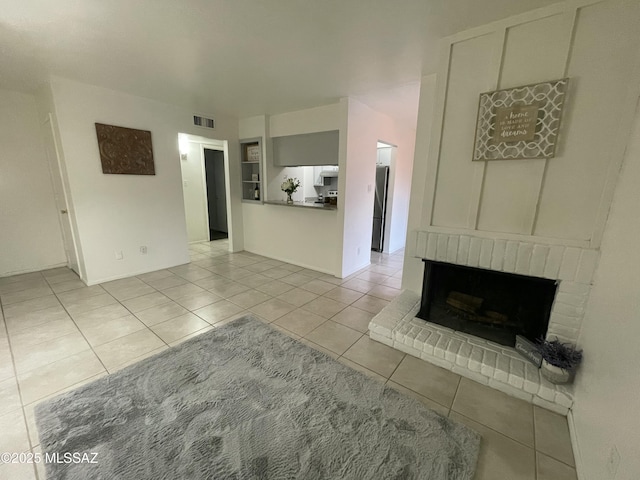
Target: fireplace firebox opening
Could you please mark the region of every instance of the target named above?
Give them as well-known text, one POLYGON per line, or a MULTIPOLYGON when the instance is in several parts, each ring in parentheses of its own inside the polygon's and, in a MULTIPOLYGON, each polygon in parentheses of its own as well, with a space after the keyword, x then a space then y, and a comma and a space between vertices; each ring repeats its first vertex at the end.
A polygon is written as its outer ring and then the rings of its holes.
POLYGON ((557 288, 557 281, 426 260, 422 260, 425 262, 421 307, 418 318, 473 335, 510 347, 515 345, 516 334, 534 341, 546 335, 550 315, 557 288))

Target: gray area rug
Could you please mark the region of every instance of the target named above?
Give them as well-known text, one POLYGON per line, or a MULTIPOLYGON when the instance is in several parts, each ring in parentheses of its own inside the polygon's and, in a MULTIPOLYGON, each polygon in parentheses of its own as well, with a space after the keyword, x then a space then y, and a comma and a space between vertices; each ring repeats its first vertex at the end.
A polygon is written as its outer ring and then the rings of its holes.
POLYGON ((96 463, 46 464, 48 479, 337 479, 397 479, 472 480, 481 439, 477 433, 430 410, 418 402, 294 340, 251 317, 244 317, 97 381, 42 403, 35 410, 43 453, 97 452, 96 463))

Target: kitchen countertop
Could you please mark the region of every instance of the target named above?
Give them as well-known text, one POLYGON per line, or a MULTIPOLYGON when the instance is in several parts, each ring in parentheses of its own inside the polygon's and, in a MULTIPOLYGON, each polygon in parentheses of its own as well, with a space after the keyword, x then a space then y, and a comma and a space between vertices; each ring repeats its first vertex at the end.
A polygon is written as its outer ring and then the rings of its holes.
POLYGON ((337 206, 324 203, 304 202, 296 201, 292 204, 287 204, 286 201, 264 201, 264 204, 272 205, 276 205, 288 207, 293 207, 310 208, 320 210, 337 210, 337 206))

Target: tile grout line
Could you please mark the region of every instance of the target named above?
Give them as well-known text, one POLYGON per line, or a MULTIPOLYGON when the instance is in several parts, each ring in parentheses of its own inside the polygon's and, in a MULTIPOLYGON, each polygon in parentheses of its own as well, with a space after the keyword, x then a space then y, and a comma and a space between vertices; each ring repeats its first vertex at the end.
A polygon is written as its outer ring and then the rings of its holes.
POLYGON ((454 396, 451 403, 450 410, 450 414, 451 412, 460 413, 454 410, 453 411, 453 406, 458 395, 460 389, 461 381, 462 383, 462 378, 459 374, 458 376, 458 383, 456 387, 456 392, 455 390, 454 396))
MULTIPOLYGON (((111 373, 106 367, 98 355, 96 354, 92 344, 88 341, 84 334, 76 322, 76 321, 67 309, 67 308, 61 301, 57 293, 64 293, 75 290, 81 289, 82 287, 75 289, 68 290, 64 292, 55 292, 51 287, 51 285, 47 279, 43 276, 45 281, 51 290, 56 299, 69 318, 70 318, 77 329, 87 343, 90 349, 96 356, 100 362, 104 369, 104 373, 110 375, 111 373)), ((353 289, 352 291, 362 294, 359 298, 349 303, 339 302, 345 305, 344 308, 334 314, 329 318, 325 319, 323 323, 311 331, 307 335, 321 326, 326 324, 330 320, 348 307, 351 306, 363 312, 372 313, 354 306, 353 305, 356 301, 365 296, 370 296, 388 302, 388 300, 382 297, 378 297, 374 294, 369 295, 369 291, 365 292, 359 292, 353 289)), ((115 300, 115 302, 113 305, 117 304, 124 308, 131 315, 135 318, 139 320, 136 315, 123 304, 122 301, 117 298, 108 290, 102 287, 103 293, 107 294, 115 300)), ((343 282, 339 284, 335 284, 330 282, 325 282, 331 284, 332 286, 331 290, 319 295, 317 298, 324 297, 334 301, 337 301, 325 295, 332 290, 339 287, 344 288, 351 290, 348 287, 344 287, 343 282)), ((7 339, 10 346, 10 350, 12 354, 13 368, 14 366, 15 382, 19 390, 19 384, 17 381, 17 372, 15 369, 15 361, 11 347, 8 333, 8 329, 5 322, 5 330, 7 333, 7 339)), ((352 328, 347 325, 340 325, 350 329, 359 334, 358 339, 351 344, 345 351, 346 352, 366 334, 362 332, 356 330, 352 328)), ((230 263, 232 268, 243 268, 250 265, 255 264, 263 263, 269 261, 268 259, 266 260, 260 260, 251 264, 241 265, 236 265, 231 261, 225 263, 230 263)), ((215 272, 207 269, 208 268, 197 266, 211 272, 213 275, 217 275, 224 278, 228 278, 231 282, 232 281, 236 282, 243 279, 239 278, 236 280, 230 277, 226 277, 215 272)), ((385 383, 390 382, 390 378, 395 372, 406 356, 405 354, 389 377, 385 378, 385 383)), ((141 282, 146 285, 151 287, 157 292, 163 294, 161 290, 159 290, 146 282, 145 281, 134 276, 136 278, 141 282)), ((171 273, 185 280, 186 284, 190 284, 195 285, 192 281, 176 273, 172 272, 171 273)), ((384 285, 384 283, 376 281, 366 280, 362 280, 377 285, 384 285)), ((374 272, 382 276, 388 277, 383 281, 386 281, 390 278, 392 278, 391 275, 383 274, 378 272, 374 272)), ((197 254, 208 256, 210 258, 216 258, 204 252, 198 252, 197 254)), ((308 302, 303 305, 298 307, 299 306, 291 305, 296 308, 292 311, 304 309, 300 308, 310 302, 308 302)), ((210 325, 197 331, 206 329, 210 326, 215 328, 215 325, 210 323, 211 322, 205 321, 210 325)), ((280 280, 275 278, 270 277, 266 277, 271 282, 280 280)), ((143 322, 141 322, 147 330, 151 330, 155 334, 153 330, 143 322)), ((323 281, 320 277, 312 277, 311 281, 316 280, 323 281)), ((157 337, 166 345, 171 349, 171 346, 165 342, 156 334, 157 337)), ((20 396, 23 407, 23 416, 27 417, 24 412, 24 406, 22 396, 20 396)), ((88 310, 88 312, 96 310, 103 307, 96 307, 88 310)), ((175 341, 178 341, 182 338, 187 337, 198 331, 186 335, 175 341)), ((305 337, 300 337, 307 341, 316 344, 305 337)), ((279 268, 281 265, 275 265, 270 268, 279 268)), ((261 272, 251 272, 255 275, 261 274, 261 272)), ((338 358, 347 358, 342 355, 338 355, 338 358)), ((193 313, 194 310, 186 309, 188 312, 193 313)), ((296 286, 292 285, 293 288, 300 288, 300 285, 296 286)), ((206 289, 204 291, 218 295, 206 289)), ((274 319, 272 323, 276 321, 283 316, 274 319)), ((299 336, 294 332, 290 332, 297 337, 299 336)), ((276 297, 269 295, 271 297, 268 301, 276 297)), ((177 303, 174 299, 170 299, 172 302, 177 303)), ((173 317, 172 319, 168 319, 165 321, 169 321, 177 317, 173 317)), ((31 440, 29 437, 29 445, 31 445, 31 440)), ((286 331, 288 331, 288 329, 281 327, 286 331)), ((321 344, 317 346, 324 348, 321 344)), ((367 267, 364 271, 367 271, 369 267, 367 267)), ((238 305, 242 308, 245 308, 241 305, 238 305)), ((222 322, 227 319, 222 319, 221 322, 222 322)), ((55 392, 51 395, 54 395, 58 392, 55 392)), ((35 447, 31 446, 31 450, 35 447)), ((292 271, 292 274, 297 272, 292 271)), ((393 287, 387 286, 390 288, 395 288, 393 287)), ((364 369, 368 367, 363 366, 364 369)), ((155 307, 149 307, 150 309, 155 307)), ((222 254, 217 256, 222 256, 222 254)), ((314 291, 310 293, 315 293, 314 291)), ((222 298, 226 300, 223 296, 222 298)), ((142 311, 147 310, 147 308, 142 311)), ((220 323, 219 321, 215 323, 220 323)), ((337 355, 334 351, 333 353, 337 355)), ((82 383, 81 381, 77 383, 82 383)))
MULTIPOLYGON (((109 373, 101 358, 97 354, 94 349, 92 344, 88 340, 85 335, 80 328, 71 314, 67 309, 67 308, 60 299, 56 293, 54 293, 58 301, 65 312, 71 320, 75 326, 79 333, 80 333, 92 352, 96 357, 108 375, 109 373)), ((114 297, 107 292, 102 286, 101 288, 109 295, 117 301, 114 297)), ((102 307, 98 307, 94 309, 88 311, 96 310, 102 307)), ((69 358, 68 356, 64 358, 69 358)))
MULTIPOLYGON (((438 405, 447 410, 447 414, 446 417, 449 418, 449 414, 451 409, 445 405, 433 399, 402 384, 388 378, 385 383, 386 386, 391 382, 400 386, 419 396, 424 398, 438 405)), ((426 405, 425 406, 429 409, 435 411, 434 409, 426 405)), ((389 385, 391 389, 395 387, 389 385)))
MULTIPOLYGON (((535 456, 536 450, 531 446, 524 443, 519 440, 513 438, 479 421, 469 417, 459 412, 455 411, 455 413, 469 420, 482 426, 503 437, 531 450, 534 454, 534 462, 535 460, 535 456)), ((473 427, 468 427, 471 428, 473 427)))
MULTIPOLYGON (((143 324, 145 328, 151 332, 154 335, 166 346, 170 348, 172 347, 166 342, 149 326, 144 322, 138 318, 134 312, 132 311, 125 305, 119 300, 117 298, 113 297, 120 305, 124 308, 141 323, 143 324)), ((162 295, 162 291, 144 281, 136 276, 127 278, 135 278, 149 287, 154 289, 157 293, 161 293, 162 295)), ((147 310, 151 308, 157 307, 159 305, 155 305, 146 309, 140 310, 140 312, 147 310)), ((181 315, 179 315, 166 320, 167 322, 176 318, 181 315)), ((167 297, 170 301, 170 302, 177 303, 172 299, 168 297, 167 297)), ((113 341, 117 340, 124 337, 127 335, 120 337, 119 337, 111 341, 113 341)), ((105 365, 105 369, 106 369, 108 374, 110 375, 111 374, 105 365)), ((189 313, 193 313, 193 311, 186 309, 189 313)), ((127 300, 131 300, 135 298, 140 298, 138 297, 134 297, 130 299, 127 300)), ((100 361, 102 363, 103 363, 101 359, 98 357, 100 361)), ((154 350, 149 350, 151 351, 158 350, 156 349, 152 349, 154 350)), ((170 271, 169 269, 162 269, 165 270, 170 271)), ((187 283, 191 283, 193 282, 187 281, 187 283)), ((150 352, 146 352, 146 353, 140 356, 144 355, 150 352)), ((172 272, 171 272, 172 274, 177 275, 172 272)), ((202 320, 206 322, 206 320, 202 319, 202 320)), ((211 327, 211 325, 208 321, 207 324, 208 322, 211 327)), ((97 353, 93 352, 97 355, 98 356, 97 353)), ((165 297, 167 296, 163 294, 165 297)), ((198 318, 202 318, 200 317, 198 316, 198 318)), ((206 328, 208 327, 204 327, 202 328, 206 328)), ((109 343, 111 342, 107 342, 105 343, 109 343)), ((120 366, 116 366, 116 368, 118 367, 120 366)), ((171 288, 173 287, 168 287, 171 288)), ((143 296, 145 295, 140 295, 143 296)), ((163 305, 165 304, 160 304, 163 305)), ((102 307, 97 307, 100 308, 102 307)), ((75 324, 75 319, 74 322, 75 324)), ((162 323, 164 322, 159 322, 162 323)), ((132 332, 135 333, 137 332, 132 332)), ((140 357, 135 357, 138 358, 140 357)))
MULTIPOLYGON (((567 463, 563 460, 557 458, 551 454, 543 452, 538 449, 536 431, 536 413, 535 415, 536 408, 543 408, 535 406, 537 405, 532 405, 533 422, 534 434, 534 449, 536 453, 536 459, 538 453, 545 455, 574 470, 576 469, 575 465, 571 465, 567 463)), ((536 469, 537 467, 537 461, 536 463, 536 469)), ((565 418, 567 417, 562 417, 565 418)))
MULTIPOLYGON (((96 357, 104 369, 104 370, 107 375, 111 375, 111 373, 95 350, 91 342, 89 342, 81 328, 78 325, 76 321, 58 296, 58 294, 54 292, 53 294, 56 298, 65 312, 71 320, 89 347, 89 348, 96 357)), ((107 290, 100 284, 97 285, 103 289, 104 293, 108 295, 115 300, 115 302, 121 306, 137 319, 133 313, 119 300, 115 297, 107 290)), ((143 322, 141 322, 147 330, 150 330, 163 344, 167 346, 169 345, 165 342, 143 322)), ((103 306, 97 307, 80 313, 87 313, 105 307, 103 306)), ((70 355, 58 360, 63 360, 74 355, 70 355)), ((69 291, 80 290, 85 287, 79 287, 81 288, 71 290, 69 291)), ((111 341, 117 340, 124 337, 119 337, 111 341)), ((48 365, 55 362, 50 362, 48 365)), ((88 285, 86 288, 90 288, 88 285)), ((89 296, 84 298, 90 298, 89 296)), ((105 342, 106 344, 111 342, 105 342)), ((67 293, 65 292, 59 292, 62 293, 67 293)), ((100 346, 99 344, 95 347, 100 346)), ((133 278, 138 278, 134 276, 133 278)), ((44 280, 46 281, 46 276, 44 280)), ((114 305, 113 303, 109 305, 114 305)), ((108 304, 104 306, 109 306, 108 304)), ((122 318, 121 316, 117 318, 122 318)), ((54 394, 58 392, 53 392, 54 394)), ((50 285, 48 281, 47 282, 50 285)))
MULTIPOLYGON (((12 364, 14 375, 13 379, 17 390, 20 402, 20 407, 19 409, 21 413, 29 451, 33 453, 34 446, 31 440, 30 430, 28 425, 23 396, 18 377, 14 354, 6 322, 6 318, 4 314, 4 306, 0 301, 0 311, 2 312, 2 316, 5 332, 7 336, 7 344, 9 348, 9 353, 11 356, 12 364)), ((40 479, 34 462, 32 468, 36 479, 40 479)), ((46 281, 46 278, 41 273, 42 278, 46 281)), ((49 285, 47 281, 47 285, 49 285)))
MULTIPOLYGON (((45 276, 41 274, 42 277, 46 283, 52 291, 51 295, 54 295, 64 310, 71 319, 74 324, 89 346, 90 348, 93 352, 95 355, 95 352, 93 348, 93 345, 89 342, 80 328, 73 317, 62 302, 59 296, 58 297, 58 293, 65 293, 73 291, 82 289, 84 287, 78 287, 80 288, 68 290, 64 292, 55 292, 51 287, 51 285, 45 276)), ((100 286, 104 293, 112 297, 115 301, 118 304, 128 311, 130 314, 140 321, 133 311, 132 311, 128 308, 122 303, 123 301, 117 298, 108 290, 101 285, 100 286)), ((142 283, 150 287, 156 291, 157 292, 163 294, 162 290, 158 290, 157 288, 141 279, 136 276, 127 278, 135 278, 142 283)), ((192 281, 183 277, 177 273, 173 272, 169 269, 166 270, 169 271, 174 275, 178 276, 183 279, 185 280, 186 284, 190 284, 195 285, 192 281)), ((143 322, 141 322, 147 329, 153 331, 151 332, 155 334, 155 332, 147 325, 143 322)), ((254 264, 263 263, 270 261, 268 260, 261 260, 257 262, 252 263, 254 264)), ((231 264, 237 268, 243 268, 240 266, 233 265, 233 261, 228 261, 230 262, 226 262, 231 264)), ((87 311, 90 311, 96 310, 103 307, 97 307, 89 310, 87 311)), ((164 343, 168 346, 169 345, 165 342, 156 334, 157 337, 164 343)), ((348 304, 344 304, 347 306, 352 306, 355 301, 348 304)), ((142 311, 147 310, 151 308, 154 308, 156 306, 152 306, 147 309, 140 310, 142 311)), ((171 302, 176 303, 174 299, 169 299, 171 302)), ((277 281, 277 279, 274 279, 270 277, 271 281, 277 281)), ((193 310, 186 309, 188 311, 192 313, 193 313, 193 310)), ((105 367, 101 360, 100 359, 101 363, 104 367, 106 371, 106 365, 105 367)), ((325 292, 325 294, 320 295, 318 296, 326 296, 324 295, 329 292, 325 292)), ((168 321, 173 319, 178 317, 174 317, 170 319, 166 320, 168 321)), ((271 268, 277 268, 280 266, 274 266, 271 268)), ((271 297, 268 301, 277 297, 271 297)), ((241 308, 245 308, 241 305, 237 305, 241 308)), ((305 305, 301 305, 303 306, 297 307, 297 309, 299 309, 305 305)), ((339 313, 341 312, 338 312, 331 317, 331 318, 339 313)), ((202 268, 206 270, 207 269, 203 267, 199 267, 197 268, 202 268)), ((313 277, 313 279, 317 279, 319 277, 313 277)), ((364 295, 368 295, 368 292, 363 294, 364 295)), ((337 285, 337 286, 333 288, 336 288, 341 285, 337 285)), ((215 275, 216 275, 215 272, 211 272, 215 275)), ((189 265, 191 262, 187 264, 184 265, 189 265)), ((206 254, 204 252, 200 254, 206 254)), ((220 255, 218 256, 223 256, 224 254, 220 255)), ((385 301, 387 300, 385 299, 381 299, 385 301)), ((206 322, 210 324, 211 325, 213 325, 208 322, 209 321, 206 322)), ((341 287, 344 288, 349 288, 347 287, 341 287)), ((214 257, 209 257, 212 258, 216 258, 214 257)), ((352 307, 355 308, 359 308, 357 307, 352 307)), ((374 283, 376 282, 372 282, 370 283, 374 283)), ((207 291, 209 290, 203 289, 207 291)), ((212 292, 208 291, 211 293, 214 293, 212 292)), ((357 293, 361 293, 363 292, 359 292, 357 293)), ((136 298, 138 297, 134 297, 132 298, 136 298)), ((366 310, 362 311, 366 312, 366 310)), ((323 324, 327 322, 325 320, 325 322, 323 324)), ((344 310, 343 308, 341 311, 344 310)), ((224 277, 227 278, 229 277, 224 277)), ((315 292, 310 292, 313 293, 315 292)), ((325 297, 328 298, 330 297, 325 297)), ((309 303, 311 302, 306 302, 309 303)), ((361 310, 363 309, 358 309, 361 310)), ((370 313, 372 312, 367 312, 370 313)), ((349 328, 351 327, 346 327, 349 328)), ((69 357, 64 357, 67 358, 69 357)))
MULTIPOLYGON (((390 380, 393 375, 394 374, 405 359, 407 356, 406 352, 405 354, 404 352, 403 356, 391 373, 388 378, 390 380)), ((417 391, 416 393, 418 393, 417 391)))

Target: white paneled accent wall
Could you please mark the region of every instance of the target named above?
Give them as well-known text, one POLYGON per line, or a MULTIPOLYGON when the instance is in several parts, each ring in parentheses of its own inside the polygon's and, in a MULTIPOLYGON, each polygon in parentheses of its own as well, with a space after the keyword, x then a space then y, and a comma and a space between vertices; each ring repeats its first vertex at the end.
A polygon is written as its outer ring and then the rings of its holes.
POLYGON ((598 256, 601 238, 640 89, 636 57, 639 37, 637 28, 638 2, 592 0, 561 3, 445 38, 442 43, 431 129, 422 115, 431 115, 430 109, 421 108, 419 114, 418 138, 430 134, 430 142, 417 143, 414 170, 424 176, 413 181, 404 287, 417 292, 422 284, 420 258, 559 280, 560 284, 548 333, 576 343, 598 256), (569 77, 569 87, 555 158, 472 162, 479 94, 484 92, 563 78, 569 77))
POLYGON ((492 24, 447 38, 442 45, 442 64, 438 79, 438 98, 430 151, 416 152, 416 162, 428 161, 426 202, 420 227, 429 230, 459 229, 471 232, 486 232, 552 239, 583 247, 598 248, 635 105, 633 99, 638 87, 630 79, 634 73, 637 42, 628 40, 637 37, 630 2, 594 1, 564 3, 492 24), (569 89, 555 158, 480 162, 471 162, 475 132, 479 93, 569 77, 569 89))

